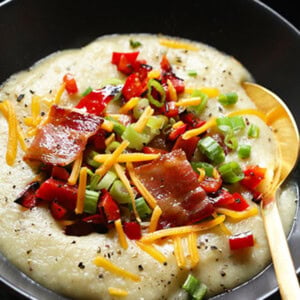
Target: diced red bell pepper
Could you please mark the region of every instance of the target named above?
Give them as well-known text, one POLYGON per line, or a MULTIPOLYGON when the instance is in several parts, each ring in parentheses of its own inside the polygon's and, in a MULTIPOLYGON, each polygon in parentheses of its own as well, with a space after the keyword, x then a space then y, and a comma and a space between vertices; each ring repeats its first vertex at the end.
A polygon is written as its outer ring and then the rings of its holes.
POLYGON ((123 95, 127 101, 131 99, 133 97, 137 97, 141 95, 147 88, 147 86, 145 82, 140 79, 139 74, 135 73, 129 75, 123 87, 122 92, 123 95))
POLYGON ((236 250, 254 246, 254 238, 253 234, 250 231, 234 235, 229 237, 229 245, 231 250, 236 250))
POLYGON ((244 197, 239 193, 233 193, 232 196, 234 198, 234 202, 224 205, 224 207, 225 207, 232 210, 237 211, 243 211, 249 207, 249 205, 244 197))
POLYGON ((67 184, 63 181, 52 178, 50 178, 43 182, 39 188, 36 192, 36 197, 42 200, 49 202, 56 200, 57 202, 65 208, 72 211, 75 209, 77 200, 77 186, 72 186, 67 184))
POLYGON ((100 152, 106 149, 106 146, 105 141, 106 137, 105 130, 104 130, 100 128, 96 133, 96 134, 92 136, 89 138, 88 143, 94 146, 95 150, 96 151, 100 152))
POLYGON ((128 238, 132 240, 139 240, 141 237, 142 236, 141 231, 141 227, 139 223, 135 222, 125 222, 123 225, 123 229, 128 238))
POLYGON ((98 205, 99 211, 100 211, 102 207, 106 216, 107 220, 108 223, 112 222, 120 218, 120 210, 118 205, 113 199, 110 194, 107 190, 103 189, 101 192, 100 200, 98 205))
POLYGON ((218 178, 210 177, 206 176, 200 183, 200 186, 204 189, 206 193, 214 193, 218 191, 221 188, 222 184, 222 180, 220 175, 218 178))
POLYGON ((50 211, 54 219, 59 220, 63 219, 66 215, 67 214, 67 210, 62 206, 54 200, 50 204, 50 211))
POLYGON ((179 136, 176 141, 172 149, 172 150, 181 149, 184 151, 188 160, 192 160, 191 159, 197 147, 197 145, 200 139, 200 137, 194 136, 196 137, 192 137, 186 140, 183 139, 182 136, 179 136))
POLYGON ((241 180, 241 184, 247 188, 252 191, 254 191, 264 178, 265 177, 266 169, 267 168, 262 168, 258 166, 247 166, 247 167, 244 171, 244 175, 245 175, 243 180, 241 180))
POLYGON ((222 188, 218 190, 211 199, 214 205, 214 206, 218 207, 220 206, 224 206, 232 204, 235 200, 231 193, 226 190, 223 188, 222 188))
POLYGON ((51 174, 51 177, 65 181, 67 181, 70 175, 68 171, 64 168, 59 166, 53 166, 51 174))
POLYGON ((168 151, 161 149, 156 148, 147 146, 144 146, 143 149, 143 153, 148 154, 164 154, 168 153, 168 151))
POLYGON ((163 79, 162 82, 164 83, 168 81, 166 80, 170 80, 173 86, 178 94, 184 92, 185 87, 184 80, 178 77, 172 72, 169 72, 163 75, 163 79))
POLYGON ((182 114, 181 113, 180 117, 183 122, 187 124, 188 124, 187 130, 196 128, 200 127, 204 125, 206 121, 202 120, 201 120, 194 114, 190 112, 186 113, 186 112, 182 114))
POLYGON ((25 189, 14 202, 19 204, 26 208, 30 209, 38 205, 38 200, 35 194, 40 185, 39 182, 36 181, 29 184, 25 189))
POLYGON ((165 102, 165 105, 159 109, 159 111, 162 115, 163 114, 169 118, 173 118, 177 116, 178 116, 179 112, 178 106, 176 106, 176 102, 172 101, 167 101, 169 102, 165 102))
POLYGON ((165 72, 170 72, 172 69, 172 67, 166 55, 163 55, 161 60, 160 65, 161 69, 165 72))
POLYGON ((107 223, 105 216, 102 212, 101 210, 100 213, 95 214, 90 216, 88 216, 82 219, 83 222, 94 224, 101 224, 106 225, 107 223))
POLYGON ((176 139, 186 131, 187 124, 183 124, 176 128, 175 129, 173 128, 168 137, 170 139, 168 140, 174 141, 176 139))
POLYGON ((120 52, 113 52, 112 57, 112 64, 113 64, 117 65, 117 69, 127 75, 131 74, 134 70, 134 66, 138 55, 140 55, 139 54, 138 50, 137 52, 126 52, 128 53, 120 52))
POLYGON ((91 92, 82 98, 76 106, 76 108, 86 108, 87 112, 92 114, 101 115, 109 102, 113 99, 117 92, 117 88, 113 86, 105 86, 103 88, 91 91, 91 92))
POLYGON ((70 95, 74 94, 78 92, 78 89, 76 81, 73 75, 69 73, 68 73, 63 76, 63 81, 65 84, 65 88, 67 91, 69 95, 70 95))

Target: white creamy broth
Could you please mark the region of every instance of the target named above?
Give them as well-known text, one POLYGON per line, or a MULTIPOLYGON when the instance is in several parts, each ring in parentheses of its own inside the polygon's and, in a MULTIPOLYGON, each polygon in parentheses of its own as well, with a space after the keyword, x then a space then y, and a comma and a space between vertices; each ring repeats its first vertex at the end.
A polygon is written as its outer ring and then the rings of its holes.
MULTIPOLYGON (((180 289, 190 270, 177 268, 172 245, 167 243, 157 246, 167 258, 167 265, 161 264, 137 247, 134 241, 128 240, 129 246, 127 250, 121 249, 116 235, 113 231, 108 234, 92 234, 82 237, 68 236, 63 233, 62 228, 51 216, 48 210, 40 207, 25 211, 12 201, 36 175, 22 160, 23 154, 20 149, 14 167, 7 166, 5 160, 7 137, 7 123, 1 114, 0 119, 0 163, 2 167, 0 175, 2 186, 0 193, 0 250, 10 261, 36 281, 58 293, 74 298, 91 299, 112 299, 106 289, 111 286, 125 289, 130 293, 123 299, 184 299, 187 295, 180 289), (113 263, 141 276, 141 282, 134 282, 117 276, 94 265, 93 260, 99 254, 109 257, 113 263)), ((221 108, 216 98, 209 99, 207 107, 201 117, 207 121, 211 115, 221 116, 233 110, 255 107, 240 85, 241 81, 252 80, 251 75, 237 60, 203 44, 188 41, 198 47, 199 51, 188 51, 181 49, 167 48, 159 44, 159 37, 154 35, 114 35, 103 37, 81 49, 58 52, 42 60, 28 70, 12 76, 0 87, 0 100, 9 99, 16 107, 17 116, 19 120, 30 114, 31 98, 33 94, 49 99, 53 98, 61 83, 62 77, 68 72, 74 74, 81 94, 87 87, 98 88, 110 78, 125 78, 111 62, 112 52, 126 52, 133 51, 128 40, 132 39, 140 41, 142 45, 135 50, 140 52, 139 56, 155 69, 159 69, 161 55, 166 54, 177 76, 184 79, 186 88, 205 87, 215 87, 224 93, 235 91, 240 99, 232 108, 221 108), (194 77, 188 75, 188 70, 195 70, 198 75, 194 77), (20 102, 16 102, 16 97, 24 93, 24 97, 20 102)), ((226 225, 234 234, 251 230, 255 237, 255 246, 248 249, 233 251, 229 249, 227 236, 218 228, 200 233, 197 242, 200 254, 200 263, 190 272, 208 286, 208 297, 237 286, 251 278, 265 267, 271 261, 261 216, 258 215, 236 223, 225 221, 226 225)), ((233 153, 227 156, 226 160, 237 160, 243 167, 247 164, 256 164, 267 168, 271 175, 276 161, 276 143, 271 130, 257 116, 248 116, 249 120, 261 127, 259 139, 251 140, 252 154, 248 160, 241 160, 233 153)), ((279 208, 287 234, 295 216, 297 192, 294 185, 288 185, 279 195, 279 208)), ((65 92, 60 103, 65 106, 72 107, 79 101, 80 96, 69 97, 65 92)), ((250 205, 257 205, 250 202, 250 197, 245 193, 250 205)), ((241 136, 238 140, 242 141, 246 138, 241 136)))

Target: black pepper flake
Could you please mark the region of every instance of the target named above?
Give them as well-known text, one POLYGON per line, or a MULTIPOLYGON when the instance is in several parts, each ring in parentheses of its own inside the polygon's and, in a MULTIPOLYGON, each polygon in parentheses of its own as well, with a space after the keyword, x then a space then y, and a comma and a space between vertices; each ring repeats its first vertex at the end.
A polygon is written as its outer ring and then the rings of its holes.
POLYGON ((163 265, 166 266, 167 266, 167 262, 164 262, 163 265))
POLYGON ((29 91, 31 94, 35 94, 35 91, 34 91, 30 89, 29 91))
POLYGON ((85 266, 81 261, 78 265, 78 266, 80 269, 84 269, 85 267, 85 266))
POLYGON ((217 250, 218 249, 217 246, 212 245, 210 248, 212 249, 210 250, 217 250))
POLYGON ((22 100, 25 96, 25 94, 20 94, 17 96, 17 100, 16 98, 17 102, 23 101, 22 100))
POLYGON ((39 114, 42 116, 46 115, 45 114, 45 112, 43 111, 39 114))
POLYGON ((103 277, 103 274, 99 274, 98 277, 100 279, 104 278, 103 277))
POLYGON ((139 271, 143 271, 144 269, 142 265, 138 265, 138 267, 139 271))
POLYGON ((32 252, 31 248, 30 250, 27 250, 26 253, 28 255, 32 252))
POLYGON ((75 244, 76 242, 74 239, 71 243, 71 244, 75 244))
POLYGON ((222 270, 221 269, 220 274, 222 277, 226 276, 226 273, 222 270))
POLYGON ((12 188, 15 189, 16 187, 16 185, 13 185, 12 188))

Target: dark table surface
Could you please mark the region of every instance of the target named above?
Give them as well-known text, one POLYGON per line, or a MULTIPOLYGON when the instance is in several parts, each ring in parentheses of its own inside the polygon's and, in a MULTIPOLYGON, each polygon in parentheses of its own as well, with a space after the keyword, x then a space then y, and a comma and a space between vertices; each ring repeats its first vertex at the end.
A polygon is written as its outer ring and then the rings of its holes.
MULTIPOLYGON (((263 2, 277 12, 287 20, 299 30, 300 28, 300 20, 298 11, 298 1, 289 0, 285 1, 264 0, 263 2)), ((11 289, 2 283, 0 281, 0 300, 25 300, 24 296, 19 295, 11 289)), ((275 293, 275 294, 268 298, 268 300, 277 300, 281 299, 279 292, 275 293)))

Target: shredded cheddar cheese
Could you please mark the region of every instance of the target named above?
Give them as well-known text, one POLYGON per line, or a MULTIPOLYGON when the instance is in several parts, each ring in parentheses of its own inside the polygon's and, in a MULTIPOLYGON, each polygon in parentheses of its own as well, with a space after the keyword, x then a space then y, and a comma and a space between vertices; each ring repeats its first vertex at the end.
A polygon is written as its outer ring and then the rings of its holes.
POLYGON ((114 126, 113 122, 109 121, 104 119, 103 123, 101 124, 101 128, 106 131, 108 132, 112 132, 114 127, 114 126))
POLYGON ((111 296, 124 297, 128 295, 128 291, 124 289, 112 287, 110 287, 109 286, 108 291, 111 296))
POLYGON ((153 209, 157 204, 155 199, 142 183, 140 181, 135 174, 133 166, 131 162, 128 162, 127 165, 127 169, 131 178, 131 179, 136 187, 144 198, 150 207, 153 209))
POLYGON ((159 79, 161 75, 161 74, 160 70, 152 70, 149 72, 148 73, 147 77, 150 79, 159 79))
POLYGON ((183 140, 184 138, 185 140, 203 133, 209 129, 210 128, 215 126, 216 124, 216 117, 212 117, 211 119, 207 121, 204 125, 198 128, 192 129, 185 132, 182 136, 183 140))
POLYGON ((119 111, 120 114, 126 114, 137 105, 140 99, 139 97, 133 97, 120 108, 119 111))
POLYGON ((258 214, 258 209, 256 206, 252 206, 252 207, 247 209, 243 211, 234 211, 229 209, 223 208, 216 208, 216 212, 227 216, 235 220, 235 221, 239 221, 256 215, 258 214))
POLYGON ((61 99, 61 97, 65 89, 66 84, 64 83, 62 83, 57 92, 53 101, 53 104, 58 105, 60 103, 61 99))
POLYGON ((73 162, 72 170, 69 178, 68 179, 68 184, 71 185, 75 185, 79 176, 80 170, 82 163, 83 157, 83 153, 80 153, 80 154, 77 159, 73 162))
POLYGON ((79 183, 77 195, 77 199, 75 211, 76 214, 80 214, 83 213, 85 197, 86 184, 87 180, 87 169, 88 168, 84 167, 82 168, 81 168, 79 176, 79 183))
POLYGON ((245 115, 254 115, 258 117, 264 121, 266 124, 267 122, 267 116, 262 112, 258 110, 254 109, 242 109, 240 110, 231 112, 226 116, 232 117, 230 116, 245 115))
POLYGON ((150 116, 152 116, 154 112, 154 108, 153 110, 150 106, 147 106, 147 107, 142 114, 139 119, 136 123, 134 127, 135 131, 139 132, 140 133, 142 132, 147 124, 148 120, 149 120, 150 116))
MULTIPOLYGON (((232 235, 232 233, 224 223, 225 222, 221 223, 220 222, 219 226, 222 231, 225 235, 232 235)), ((217 218, 218 216, 218 214, 214 212, 213 214, 212 214, 214 218, 217 218)))
MULTIPOLYGON (((160 154, 153 154, 135 153, 124 153, 126 154, 121 154, 117 157, 115 162, 118 163, 132 162, 147 161, 156 159, 160 157, 160 154)), ((110 159, 112 159, 111 158, 113 154, 99 154, 94 157, 94 160, 98 162, 102 163, 110 159)))
POLYGON ((167 79, 167 83, 169 94, 170 100, 173 101, 177 101, 178 99, 176 90, 171 80, 169 79, 167 79))
POLYGON ((122 224, 120 219, 119 219, 114 222, 116 231, 118 235, 118 239, 120 244, 122 248, 127 249, 128 247, 127 239, 125 234, 123 230, 122 224))
POLYGON ((155 231, 157 227, 159 219, 162 213, 162 212, 161 208, 157 205, 156 205, 152 213, 152 214, 149 227, 148 228, 148 232, 150 233, 155 231))
POLYGON ((140 276, 137 275, 121 268, 114 264, 110 261, 101 256, 97 256, 93 261, 96 266, 101 267, 114 274, 124 278, 129 279, 133 281, 137 282, 141 280, 140 276))
POLYGON ((160 38, 159 41, 160 45, 170 48, 179 49, 189 50, 193 51, 197 51, 199 50, 198 46, 194 45, 190 43, 181 42, 181 41, 163 38, 160 38))
POLYGON ((110 157, 106 159, 102 165, 97 169, 95 173, 100 176, 100 179, 118 160, 118 158, 122 152, 126 149, 129 144, 130 143, 126 140, 124 140, 115 150, 111 155, 110 157))
POLYGON ((183 121, 179 120, 181 121, 178 121, 172 125, 172 128, 175 129, 179 128, 180 126, 184 125, 183 121))
POLYGON ((204 169, 202 168, 198 168, 196 169, 200 172, 199 173, 198 181, 201 182, 205 179, 206 173, 204 169))
POLYGON ((190 94, 191 94, 196 90, 198 90, 205 94, 210 98, 214 98, 218 96, 219 96, 220 92, 218 88, 210 87, 203 87, 201 88, 185 88, 185 93, 190 94))
POLYGON ((178 235, 182 235, 187 234, 193 232, 197 232, 207 230, 212 228, 218 225, 223 222, 224 222, 225 218, 225 215, 221 215, 216 218, 212 220, 199 223, 200 224, 182 226, 178 227, 164 229, 149 233, 142 237, 140 241, 142 242, 149 243, 153 242, 156 240, 167 237, 172 237, 178 235))
POLYGON ((115 135, 113 132, 110 136, 105 139, 105 145, 107 146, 114 141, 115 141, 115 135))
POLYGON ((199 262, 200 261, 200 257, 199 252, 197 248, 197 236, 195 232, 190 232, 192 233, 189 233, 187 238, 188 240, 188 248, 190 255, 190 260, 191 266, 192 268, 196 266, 199 262))
POLYGON ((174 252, 177 264, 179 268, 185 267, 186 266, 186 262, 184 254, 184 251, 182 245, 182 238, 180 236, 176 236, 174 237, 173 238, 174 252))
POLYGON ((192 97, 190 98, 186 98, 182 99, 175 103, 177 104, 174 105, 178 106, 182 106, 185 107, 199 105, 201 102, 202 101, 200 97, 192 97))
POLYGON ((167 260, 167 259, 164 254, 163 254, 156 248, 152 245, 148 244, 141 243, 143 242, 136 241, 136 243, 143 251, 147 253, 159 262, 162 263, 166 262, 167 260))

